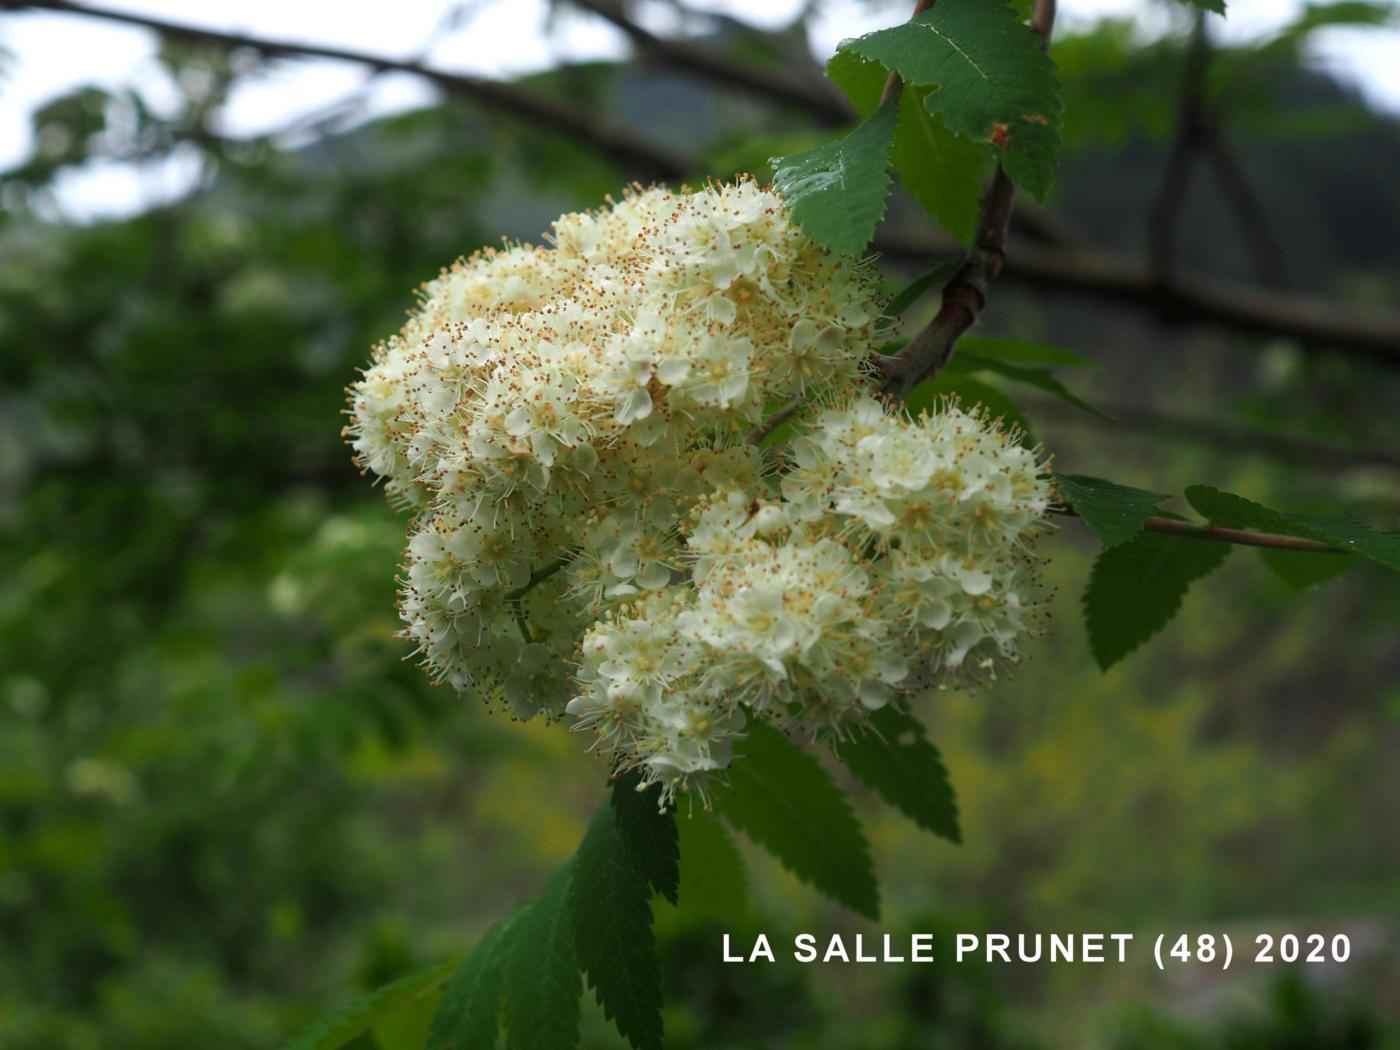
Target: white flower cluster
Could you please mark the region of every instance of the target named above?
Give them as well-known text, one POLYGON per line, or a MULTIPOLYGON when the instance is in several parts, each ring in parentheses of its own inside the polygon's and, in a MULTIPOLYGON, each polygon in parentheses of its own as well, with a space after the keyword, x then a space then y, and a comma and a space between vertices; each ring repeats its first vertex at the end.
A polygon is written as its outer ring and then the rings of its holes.
POLYGON ((585 626, 617 601, 666 588, 682 566, 681 523, 699 498, 718 487, 756 487, 762 461, 745 437, 774 407, 797 397, 828 398, 857 382, 880 310, 869 269, 818 248, 790 222, 782 199, 749 181, 683 194, 649 188, 595 213, 565 215, 554 224, 552 247, 516 246, 462 260, 424 287, 421 303, 398 335, 377 348, 373 364, 352 390, 350 436, 360 465, 386 479, 391 494, 416 509, 400 596, 404 620, 433 672, 459 689, 505 696, 516 714, 562 713, 564 672, 585 626))
POLYGON ((1032 546, 1047 511, 1051 492, 1034 454, 984 418, 951 405, 913 421, 898 417, 869 397, 818 413, 793 444, 789 468, 756 489, 731 489, 699 504, 686 531, 689 580, 616 610, 589 629, 582 646, 577 695, 567 707, 621 766, 642 768, 644 781, 661 783, 663 800, 682 788, 704 788, 705 775, 728 766, 748 713, 816 736, 845 734, 890 700, 896 688, 964 683, 994 676, 999 665, 1019 660, 1019 641, 1038 626, 1039 583, 1032 546))
POLYGON ((880 309, 868 269, 818 248, 790 222, 782 199, 748 181, 684 194, 646 189, 595 213, 566 215, 555 223, 551 247, 481 252, 425 285, 420 306, 352 389, 351 437, 359 462, 415 510, 400 589, 403 620, 432 672, 462 691, 503 699, 517 716, 570 713, 620 767, 637 768, 669 798, 728 764, 748 717, 764 717, 817 734, 847 732, 900 688, 975 680, 1018 656, 1018 641, 1036 626, 1037 576, 1030 548, 1050 499, 1036 456, 987 419, 948 405, 913 422, 858 394, 880 309), (746 437, 773 411, 797 397, 818 406, 780 464, 766 463, 746 437))

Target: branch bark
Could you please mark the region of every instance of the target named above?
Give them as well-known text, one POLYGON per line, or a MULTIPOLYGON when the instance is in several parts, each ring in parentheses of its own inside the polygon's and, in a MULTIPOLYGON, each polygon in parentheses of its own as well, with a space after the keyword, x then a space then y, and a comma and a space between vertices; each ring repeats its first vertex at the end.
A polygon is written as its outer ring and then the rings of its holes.
MULTIPOLYGON (((1144 531, 1180 536, 1192 539, 1269 549, 1309 553, 1353 553, 1334 546, 1306 538, 1248 531, 1208 525, 1162 517, 1152 517, 1144 523, 1144 531)), ((1063 516, 1078 517, 1071 509, 1055 508, 1052 512, 1063 516)))

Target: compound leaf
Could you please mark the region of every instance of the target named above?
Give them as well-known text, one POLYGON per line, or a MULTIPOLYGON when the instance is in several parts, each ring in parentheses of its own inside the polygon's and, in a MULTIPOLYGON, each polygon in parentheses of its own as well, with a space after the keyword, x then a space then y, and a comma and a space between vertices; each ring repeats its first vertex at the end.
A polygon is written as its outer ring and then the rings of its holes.
POLYGON ((494 1046, 497 1034, 506 961, 510 950, 509 935, 518 916, 511 916, 491 928, 462 962, 444 988, 440 1005, 431 1025, 425 1050, 469 1050, 473 1048, 494 1046))
POLYGON ((728 771, 733 792, 716 800, 716 808, 723 817, 772 854, 803 881, 864 916, 878 918, 879 895, 866 839, 844 795, 815 757, 797 747, 771 726, 752 722, 742 746, 744 754, 728 771))
POLYGON ((985 163, 985 149, 976 143, 950 132, 940 117, 924 106, 927 89, 907 87, 902 93, 898 126, 894 134, 891 159, 905 189, 960 244, 969 245, 973 238, 980 211, 982 189, 979 179, 985 163))
POLYGON ((407 976, 345 1005, 314 1024, 284 1046, 283 1050, 339 1050, 372 1029, 380 1021, 416 1003, 436 996, 458 964, 455 959, 428 970, 407 976))
POLYGON ((660 1050, 663 1036, 661 975, 653 936, 650 887, 629 856, 628 838, 619 826, 619 810, 613 805, 600 806, 575 856, 570 904, 577 956, 606 1015, 636 1050, 660 1050))
POLYGON ((732 837, 720 821, 704 811, 698 811, 678 820, 680 847, 681 884, 684 889, 686 911, 718 917, 731 921, 744 911, 747 897, 745 873, 742 858, 732 837))
POLYGON ((874 713, 871 721, 874 730, 838 744, 837 753, 854 775, 925 830, 957 842, 961 841, 957 806, 953 789, 938 751, 926 738, 923 726, 913 718, 888 706, 874 713))
POLYGON ((620 777, 612 792, 612 804, 618 829, 628 859, 637 875, 654 891, 659 893, 674 905, 678 902, 679 868, 678 834, 674 815, 668 810, 663 812, 658 808, 656 792, 638 791, 639 775, 632 773, 620 777))
POLYGON ((581 984, 569 903, 573 861, 558 872, 539 895, 518 916, 511 931, 503 981, 503 1013, 509 1050, 573 1050, 579 1042, 581 984))
POLYGON ((1062 106, 1054 64, 1045 53, 1041 42, 1011 7, 996 0, 941 0, 906 23, 844 42, 842 47, 899 72, 907 85, 936 87, 924 97, 929 112, 941 117, 949 130, 974 142, 992 142, 1007 173, 1034 196, 1042 199, 1049 189, 1058 150, 1062 106))

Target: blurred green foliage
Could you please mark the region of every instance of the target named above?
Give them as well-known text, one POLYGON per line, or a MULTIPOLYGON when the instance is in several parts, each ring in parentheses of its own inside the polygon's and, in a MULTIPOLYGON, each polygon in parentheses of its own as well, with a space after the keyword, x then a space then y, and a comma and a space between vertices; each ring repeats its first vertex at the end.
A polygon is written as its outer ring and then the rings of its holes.
MULTIPOLYGON (((44 108, 34 160, 4 178, 0 255, 0 1042, 8 1050, 268 1048, 341 999, 457 953, 575 849, 604 773, 561 728, 511 724, 432 686, 396 638, 393 579, 404 523, 350 466, 338 432, 344 385, 411 301, 411 289, 457 255, 505 234, 535 236, 560 209, 591 205, 626 178, 582 146, 451 104, 395 117, 293 148, 218 140, 208 121, 241 68, 195 52, 166 50, 185 108, 160 122, 130 99, 83 92, 44 108), (80 227, 42 219, 53 175, 107 147, 132 157, 195 144, 206 176, 191 197, 130 219, 80 227), (99 135, 120 112, 141 116, 116 148, 99 135)), ((938 695, 922 707, 958 790, 966 841, 960 848, 924 835, 855 785, 889 906, 880 928, 836 910, 751 850, 748 904, 689 916, 658 903, 670 1046, 689 1047, 1343 1047, 1395 1045, 1396 941, 1400 733, 1400 599, 1379 573, 1364 568, 1300 599, 1244 556, 1190 594, 1186 615, 1142 653, 1102 676, 1091 665, 1075 608, 1093 545, 1071 526, 1051 543, 1058 626, 1018 677, 978 696, 938 695), (720 965, 718 935, 805 930, 1174 929, 1180 926, 1351 930, 1356 961, 1324 977, 1257 972, 1173 982, 1144 965, 1112 970, 949 967, 860 970, 720 965)), ((1140 319, 997 289, 994 330, 1069 346, 1106 366, 1075 389, 1249 427, 1378 449, 1400 447, 1393 375, 1211 332, 1160 331, 1140 319)), ((1324 83, 1298 74, 1296 48, 1227 54, 1223 70, 1278 68, 1241 111, 1269 200, 1284 203, 1322 292, 1396 309, 1397 251, 1400 203, 1373 198, 1370 226, 1347 227, 1353 157, 1400 157, 1400 133, 1324 83), (1347 114, 1325 147, 1295 141, 1306 115, 1263 105, 1270 93, 1347 114)), ((1083 226, 1135 248, 1124 217, 1142 215, 1171 115, 1163 84, 1180 62, 1179 41, 1139 48, 1115 25, 1055 45, 1065 78, 1072 158, 1059 200, 1083 226)), ((1067 405, 1023 401, 1058 465, 1168 492, 1204 480, 1290 507, 1344 499, 1393 524, 1400 484, 1386 467, 1334 469, 1088 423, 1067 405)), ((689 81, 691 129, 719 159, 747 167, 813 134, 792 115, 722 106, 689 81)), ((533 88, 626 108, 642 127, 665 123, 638 88, 655 74, 595 65, 538 77, 533 88)), ((1212 269, 1237 265, 1209 194, 1186 215, 1212 269)), ((584 1010, 588 1045, 616 1046, 606 1022, 584 1010)))

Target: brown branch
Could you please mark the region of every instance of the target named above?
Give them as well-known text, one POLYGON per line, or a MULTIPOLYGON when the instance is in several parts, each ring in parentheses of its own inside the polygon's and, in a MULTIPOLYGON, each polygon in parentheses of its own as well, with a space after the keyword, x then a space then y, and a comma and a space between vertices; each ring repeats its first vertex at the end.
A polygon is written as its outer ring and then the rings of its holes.
MULTIPOLYGON (((940 308, 928 325, 915 335, 900 353, 882 362, 883 377, 879 391, 892 399, 902 400, 924 379, 936 374, 948 360, 958 339, 977 319, 986 302, 989 289, 1003 269, 1006 257, 1005 244, 1014 205, 1015 185, 999 164, 992 183, 985 196, 972 248, 965 263, 944 286, 940 308)), ((1036 0, 1031 23, 1031 30, 1048 43, 1055 16, 1055 0, 1036 0)))
POLYGON ((193 26, 139 14, 86 6, 69 0, 0 0, 0 10, 40 9, 111 21, 152 30, 167 36, 256 51, 268 55, 304 56, 362 64, 379 71, 408 73, 428 80, 452 95, 468 98, 527 122, 548 127, 590 143, 638 175, 648 179, 682 179, 698 170, 693 161, 630 131, 598 120, 585 110, 496 81, 436 69, 414 61, 403 60, 332 46, 274 39, 193 26))
MULTIPOLYGON (((1248 531, 1162 517, 1153 517, 1146 520, 1143 527, 1145 531, 1178 536, 1185 538, 1261 548, 1306 553, 1352 553, 1341 548, 1306 538, 1248 531)), ((1063 516, 1080 517, 1072 509, 1065 507, 1052 507, 1052 513, 1063 516)))

